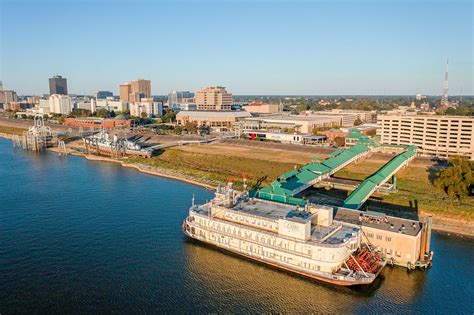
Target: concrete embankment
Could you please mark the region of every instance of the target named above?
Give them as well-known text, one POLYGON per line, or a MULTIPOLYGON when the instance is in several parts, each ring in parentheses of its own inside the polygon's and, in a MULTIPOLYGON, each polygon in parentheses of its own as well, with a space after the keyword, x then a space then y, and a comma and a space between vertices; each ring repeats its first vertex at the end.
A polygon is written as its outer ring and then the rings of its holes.
MULTIPOLYGON (((119 164, 124 167, 131 168, 135 169, 143 173, 151 175, 173 179, 183 181, 195 185, 208 189, 213 190, 215 187, 215 185, 200 182, 194 179, 181 174, 164 169, 153 168, 138 164, 132 164, 119 160, 107 157, 85 154, 77 151, 73 151, 68 153, 77 156, 81 156, 91 161, 110 162, 119 164)), ((56 148, 50 148, 49 151, 57 152, 56 148)))

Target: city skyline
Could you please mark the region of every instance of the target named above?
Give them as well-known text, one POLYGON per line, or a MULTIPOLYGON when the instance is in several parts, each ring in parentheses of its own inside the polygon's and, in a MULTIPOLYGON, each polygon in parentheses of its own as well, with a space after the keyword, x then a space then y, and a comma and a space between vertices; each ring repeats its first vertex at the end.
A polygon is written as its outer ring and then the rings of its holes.
POLYGON ((347 1, 328 2, 324 1, 270 2, 206 1, 202 2, 190 1, 153 3, 142 0, 139 5, 116 1, 62 3, 55 1, 2 1, 1 79, 8 89, 17 91, 18 95, 47 94, 49 78, 57 73, 68 79, 69 94, 92 94, 99 90, 108 90, 118 95, 118 85, 136 78, 144 78, 152 81, 154 95, 164 95, 173 90, 185 90, 196 91, 205 86, 222 85, 235 95, 412 95, 419 93, 430 95, 441 95, 443 90, 444 66, 448 56, 450 61, 450 95, 473 95, 472 20, 472 4, 467 1, 450 2, 432 1, 415 3, 386 1, 375 4, 369 1, 354 3, 347 1), (22 17, 22 23, 15 22, 18 17, 22 17))

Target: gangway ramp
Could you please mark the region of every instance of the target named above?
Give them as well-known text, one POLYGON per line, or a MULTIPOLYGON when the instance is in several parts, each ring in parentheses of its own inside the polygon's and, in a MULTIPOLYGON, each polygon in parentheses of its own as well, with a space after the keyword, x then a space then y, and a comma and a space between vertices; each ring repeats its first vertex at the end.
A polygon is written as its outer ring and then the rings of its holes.
POLYGON ((417 146, 409 146, 406 151, 396 156, 381 168, 374 174, 365 180, 345 199, 343 207, 353 209, 359 209, 362 205, 378 188, 384 184, 403 167, 409 163, 416 155, 417 146))

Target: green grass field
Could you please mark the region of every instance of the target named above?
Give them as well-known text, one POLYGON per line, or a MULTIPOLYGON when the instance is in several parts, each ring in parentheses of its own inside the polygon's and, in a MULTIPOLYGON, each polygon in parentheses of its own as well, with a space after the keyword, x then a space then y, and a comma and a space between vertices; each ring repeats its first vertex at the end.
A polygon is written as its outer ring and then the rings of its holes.
MULTIPOLYGON (((443 217, 464 220, 474 220, 474 197, 468 197, 460 201, 456 198, 447 196, 444 192, 434 187, 430 180, 430 170, 424 167, 418 166, 408 166, 397 173, 397 180, 398 192, 391 194, 381 196, 380 201, 396 210, 402 211, 417 204, 418 209, 423 213, 429 213, 443 217)), ((368 161, 360 161, 360 162, 349 166, 340 171, 335 174, 336 177, 361 180, 365 179, 384 164, 368 161)), ((435 171, 431 171, 432 176, 435 171)))
POLYGON ((0 126, 0 133, 11 134, 23 134, 23 132, 27 129, 22 128, 12 127, 4 126, 0 126))
POLYGON ((195 178, 196 180, 205 179, 220 183, 226 183, 229 177, 233 178, 236 187, 241 187, 243 173, 248 173, 249 185, 252 186, 260 178, 266 178, 263 182, 264 185, 268 184, 279 175, 292 169, 294 164, 292 163, 271 162, 258 159, 236 156, 229 156, 200 153, 171 148, 165 150, 159 155, 149 159, 141 158, 126 159, 125 163, 138 163, 154 167, 171 169, 195 178))
MULTIPOLYGON (((229 177, 233 177, 236 187, 240 188, 242 183, 242 174, 247 173, 249 177, 249 184, 250 188, 259 178, 264 178, 262 184, 267 185, 279 175, 292 169, 295 164, 264 160, 260 157, 254 158, 231 155, 221 155, 171 148, 165 150, 159 155, 149 159, 134 158, 125 160, 126 163, 138 163, 153 167, 162 168, 175 171, 202 182, 225 183, 229 177)), ((429 213, 436 216, 461 220, 474 220, 474 197, 470 197, 460 201, 455 198, 448 197, 445 193, 434 187, 430 180, 430 170, 421 166, 410 166, 398 172, 398 192, 379 196, 371 199, 366 204, 370 207, 380 207, 389 213, 409 217, 416 217, 417 215, 429 213)), ((363 180, 381 167, 385 163, 363 160, 352 164, 335 174, 336 177, 351 179, 363 180)), ((330 191, 326 194, 344 198, 340 192, 330 191)))

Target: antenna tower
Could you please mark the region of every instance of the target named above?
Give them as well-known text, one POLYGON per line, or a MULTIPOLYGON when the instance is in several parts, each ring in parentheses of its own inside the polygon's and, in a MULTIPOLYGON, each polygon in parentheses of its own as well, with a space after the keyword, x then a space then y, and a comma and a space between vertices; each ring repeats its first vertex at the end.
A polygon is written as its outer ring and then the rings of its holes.
POLYGON ((441 106, 447 106, 448 104, 448 70, 449 60, 447 60, 446 66, 444 83, 443 94, 441 100, 441 106))

